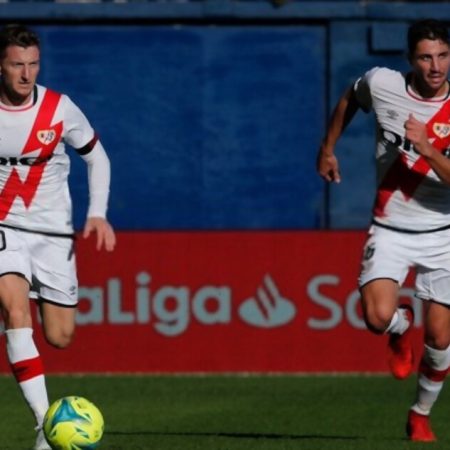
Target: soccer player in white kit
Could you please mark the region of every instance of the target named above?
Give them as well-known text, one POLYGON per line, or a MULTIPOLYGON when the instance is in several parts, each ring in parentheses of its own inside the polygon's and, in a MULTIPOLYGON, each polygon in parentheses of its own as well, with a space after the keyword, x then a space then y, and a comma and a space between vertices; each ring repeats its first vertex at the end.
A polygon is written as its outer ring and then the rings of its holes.
POLYGON ((415 364, 410 334, 415 313, 410 305, 398 305, 398 291, 412 266, 416 271, 416 296, 424 301, 424 349, 419 365, 416 398, 408 413, 406 431, 411 441, 436 441, 429 419, 430 412, 442 388, 450 363, 450 163, 449 157, 450 137, 450 87, 447 79, 450 65, 449 35, 445 24, 433 19, 425 19, 412 24, 408 31, 408 54, 411 70, 407 75, 385 68, 374 68, 361 77, 343 94, 334 111, 318 154, 317 166, 319 174, 328 182, 341 182, 337 158, 333 155, 336 142, 359 108, 367 112, 373 110, 376 118, 377 146, 376 150, 377 188, 372 224, 364 250, 359 281, 364 317, 368 328, 376 334, 389 334, 388 357, 389 367, 396 378, 403 379, 410 375, 415 364))
POLYGON ((80 110, 68 97, 36 84, 40 63, 40 47, 38 35, 21 25, 9 25, 0 31, 0 305, 5 327, 7 354, 13 372, 25 399, 35 416, 37 435, 34 450, 50 449, 42 433, 42 419, 49 405, 41 359, 33 340, 29 298, 35 298, 39 303, 44 334, 49 343, 62 349, 69 344, 74 333, 77 298, 77 285, 70 197, 68 187, 69 160, 64 144, 71 146, 88 163, 89 207, 83 236, 96 235, 97 248, 112 251, 115 245, 115 233, 106 218, 110 178, 109 159, 89 122, 80 110))

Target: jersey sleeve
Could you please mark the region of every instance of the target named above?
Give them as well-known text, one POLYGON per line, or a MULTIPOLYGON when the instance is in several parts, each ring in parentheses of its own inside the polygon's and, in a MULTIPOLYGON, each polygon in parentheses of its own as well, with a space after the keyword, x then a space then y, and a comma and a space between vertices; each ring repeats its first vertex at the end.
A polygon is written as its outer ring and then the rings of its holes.
POLYGON ((87 217, 106 217, 108 202, 110 183, 110 161, 100 141, 97 141, 91 152, 81 156, 88 165, 89 206, 87 217))
POLYGON ((96 140, 95 132, 86 117, 80 109, 73 103, 69 97, 63 95, 64 101, 64 141, 79 153, 84 154, 88 152, 86 146, 91 148, 96 144, 91 141, 96 140))
POLYGON ((359 105, 363 111, 367 113, 372 110, 372 105, 371 84, 375 74, 378 72, 379 68, 375 67, 367 72, 361 77, 356 81, 353 87, 356 99, 359 105))
POLYGON ((106 217, 109 193, 110 181, 110 164, 109 159, 102 145, 86 117, 78 107, 71 101, 69 97, 64 96, 65 103, 64 108, 64 126, 65 130, 64 141, 69 145, 74 148, 77 152, 87 164, 88 168, 88 176, 89 198, 88 217, 106 217))

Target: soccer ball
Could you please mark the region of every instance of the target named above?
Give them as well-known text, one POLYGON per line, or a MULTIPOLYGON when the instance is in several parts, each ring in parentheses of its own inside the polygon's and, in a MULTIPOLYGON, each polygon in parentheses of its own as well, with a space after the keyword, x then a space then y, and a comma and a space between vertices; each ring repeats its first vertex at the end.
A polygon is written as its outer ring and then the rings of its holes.
POLYGON ((44 434, 49 444, 53 450, 72 450, 95 449, 99 444, 103 434, 104 428, 104 419, 99 409, 91 402, 83 397, 73 396, 67 396, 55 401, 49 408, 45 415, 43 423, 44 434))

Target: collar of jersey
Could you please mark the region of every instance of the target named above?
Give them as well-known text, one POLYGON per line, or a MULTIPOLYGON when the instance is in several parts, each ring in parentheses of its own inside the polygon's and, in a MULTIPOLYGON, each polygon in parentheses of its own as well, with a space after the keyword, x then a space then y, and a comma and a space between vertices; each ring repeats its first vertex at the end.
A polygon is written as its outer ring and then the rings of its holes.
POLYGON ((447 81, 449 88, 446 94, 442 96, 437 97, 427 98, 421 97, 418 93, 413 90, 411 85, 412 79, 412 73, 408 73, 405 78, 405 88, 407 92, 407 94, 414 98, 416 100, 422 101, 425 102, 441 102, 447 100, 450 96, 450 82, 448 81, 447 81))
POLYGON ((37 102, 38 94, 37 86, 34 86, 32 100, 25 105, 16 106, 12 106, 3 104, 0 100, 0 109, 3 110, 10 112, 20 112, 25 111, 32 108, 36 103, 37 102))

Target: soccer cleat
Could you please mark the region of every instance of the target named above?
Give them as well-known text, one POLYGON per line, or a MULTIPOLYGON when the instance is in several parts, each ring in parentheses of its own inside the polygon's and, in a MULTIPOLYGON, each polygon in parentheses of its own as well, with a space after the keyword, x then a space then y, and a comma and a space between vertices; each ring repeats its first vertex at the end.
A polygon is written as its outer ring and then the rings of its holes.
POLYGON ((413 410, 410 410, 408 416, 406 431, 408 436, 411 441, 420 442, 431 442, 436 441, 436 437, 431 428, 429 419, 429 415, 423 415, 418 413, 413 410))
POLYGON ((33 448, 33 450, 52 450, 48 443, 47 442, 43 432, 42 428, 37 430, 37 435, 35 444, 33 448))
POLYGON ((398 308, 404 309, 410 324, 407 330, 402 334, 391 333, 389 337, 388 350, 388 365, 394 377, 400 380, 407 378, 412 373, 414 362, 414 356, 411 338, 411 332, 414 319, 414 312, 411 306, 407 305, 402 305, 398 308))

